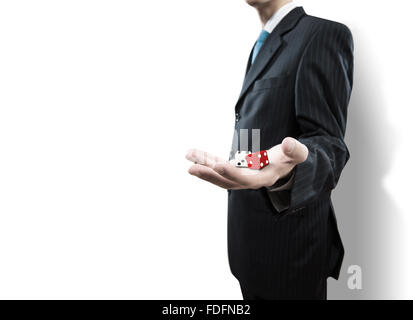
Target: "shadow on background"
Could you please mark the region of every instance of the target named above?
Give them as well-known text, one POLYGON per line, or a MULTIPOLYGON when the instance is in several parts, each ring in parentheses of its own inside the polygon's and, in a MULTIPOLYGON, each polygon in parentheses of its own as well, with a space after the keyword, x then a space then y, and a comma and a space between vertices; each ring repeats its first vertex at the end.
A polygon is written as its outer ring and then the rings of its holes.
POLYGON ((364 41, 356 41, 354 85, 349 110, 346 140, 351 156, 342 174, 339 184, 333 194, 333 201, 344 246, 346 251, 339 281, 328 279, 328 299, 393 299, 399 296, 397 290, 400 285, 398 271, 398 233, 403 224, 400 211, 391 197, 384 188, 384 178, 391 168, 396 145, 395 133, 386 120, 386 110, 385 103, 381 96, 380 76, 374 65, 374 55, 366 48, 358 48, 364 41), (362 290, 350 290, 346 284, 350 275, 347 272, 350 265, 359 265, 362 270, 362 290))

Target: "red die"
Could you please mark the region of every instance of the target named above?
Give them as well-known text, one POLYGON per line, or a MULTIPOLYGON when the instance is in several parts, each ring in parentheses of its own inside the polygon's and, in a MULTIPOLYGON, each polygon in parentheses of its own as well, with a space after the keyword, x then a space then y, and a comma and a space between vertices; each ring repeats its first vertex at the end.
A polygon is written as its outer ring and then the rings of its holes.
POLYGON ((247 163, 249 168, 252 169, 258 170, 263 168, 269 164, 267 149, 262 151, 257 152, 250 154, 249 153, 246 157, 247 163))

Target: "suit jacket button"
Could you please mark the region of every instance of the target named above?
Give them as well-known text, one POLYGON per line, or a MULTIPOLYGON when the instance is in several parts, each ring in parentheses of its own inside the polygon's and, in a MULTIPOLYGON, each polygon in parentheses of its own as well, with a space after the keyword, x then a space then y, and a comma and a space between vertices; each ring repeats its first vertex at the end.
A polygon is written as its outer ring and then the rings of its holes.
POLYGON ((240 118, 240 117, 239 113, 236 113, 235 116, 235 121, 238 122, 240 118))

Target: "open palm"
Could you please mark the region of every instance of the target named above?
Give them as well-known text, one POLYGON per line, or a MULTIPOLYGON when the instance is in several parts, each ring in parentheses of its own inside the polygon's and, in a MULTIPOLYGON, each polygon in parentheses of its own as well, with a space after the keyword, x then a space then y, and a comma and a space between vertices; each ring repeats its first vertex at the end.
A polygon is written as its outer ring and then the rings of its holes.
POLYGON ((288 137, 284 139, 282 143, 271 148, 268 151, 269 164, 261 170, 253 170, 246 168, 236 168, 234 160, 228 161, 206 152, 195 149, 188 150, 186 158, 195 163, 187 170, 190 174, 226 189, 256 189, 273 185, 277 180, 284 177, 289 174, 296 165, 303 162, 307 159, 308 153, 307 147, 296 139, 288 137))

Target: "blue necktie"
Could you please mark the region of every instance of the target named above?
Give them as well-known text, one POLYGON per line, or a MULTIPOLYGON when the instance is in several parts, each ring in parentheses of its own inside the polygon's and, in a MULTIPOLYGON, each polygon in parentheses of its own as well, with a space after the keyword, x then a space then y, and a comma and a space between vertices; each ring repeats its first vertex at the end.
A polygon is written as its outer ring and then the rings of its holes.
POLYGON ((263 29, 260 34, 253 49, 253 52, 251 64, 253 63, 255 59, 258 54, 258 53, 263 45, 269 34, 269 32, 268 32, 263 29))

